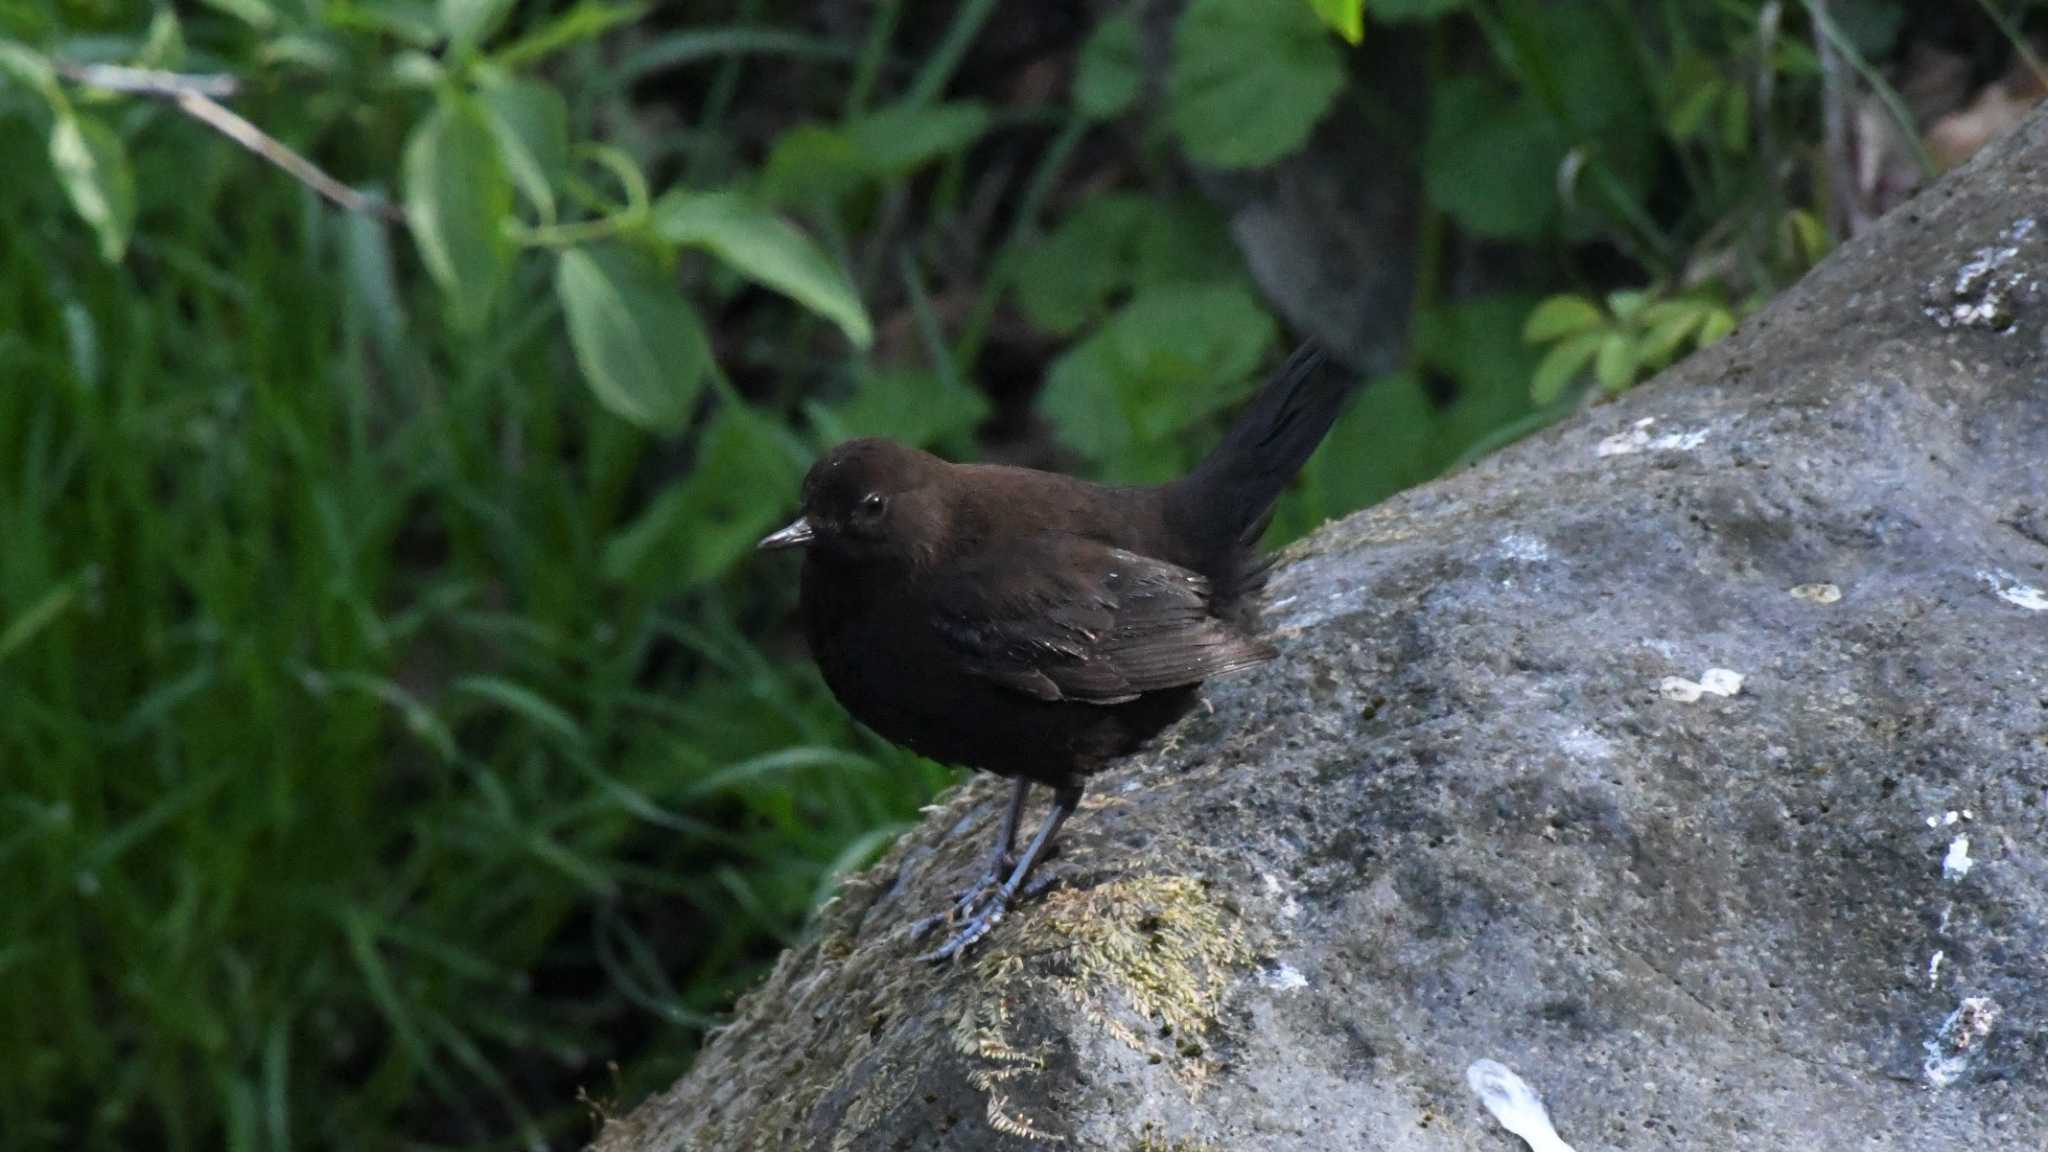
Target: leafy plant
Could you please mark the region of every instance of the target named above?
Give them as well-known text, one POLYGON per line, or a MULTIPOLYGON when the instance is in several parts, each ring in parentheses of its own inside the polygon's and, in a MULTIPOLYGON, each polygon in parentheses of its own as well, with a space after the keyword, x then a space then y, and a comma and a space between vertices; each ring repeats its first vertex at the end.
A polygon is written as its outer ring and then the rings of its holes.
POLYGON ((1522 332, 1529 343, 1551 345, 1531 378, 1531 399, 1540 406, 1555 403, 1590 365, 1600 389, 1610 394, 1625 390, 1641 376, 1670 364, 1684 346, 1704 347, 1722 338, 1736 326, 1736 315, 1721 303, 1705 297, 1657 298, 1646 292, 1617 290, 1605 298, 1603 307, 1584 297, 1568 294, 1549 297, 1529 313, 1522 332))

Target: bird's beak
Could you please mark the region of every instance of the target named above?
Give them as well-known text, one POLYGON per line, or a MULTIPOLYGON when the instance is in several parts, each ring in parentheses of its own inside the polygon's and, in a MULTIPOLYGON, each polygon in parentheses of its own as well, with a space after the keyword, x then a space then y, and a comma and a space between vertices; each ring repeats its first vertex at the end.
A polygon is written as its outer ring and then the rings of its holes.
POLYGON ((763 551, 784 549, 808 545, 814 539, 814 530, 806 518, 800 517, 787 526, 761 539, 756 548, 763 551))

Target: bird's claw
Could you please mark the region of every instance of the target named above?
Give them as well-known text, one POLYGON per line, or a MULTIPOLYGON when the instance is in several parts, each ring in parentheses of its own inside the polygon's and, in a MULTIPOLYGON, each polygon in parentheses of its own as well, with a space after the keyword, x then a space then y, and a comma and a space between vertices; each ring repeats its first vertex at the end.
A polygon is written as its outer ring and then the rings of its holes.
POLYGON ((940 963, 957 959, 971 946, 989 933, 1002 918, 1007 908, 1008 898, 1002 888, 997 888, 988 903, 940 947, 919 957, 923 962, 940 963))
POLYGON ((961 893, 946 912, 927 916, 914 922, 910 934, 912 940, 921 940, 941 924, 953 922, 972 913, 982 902, 990 891, 1001 887, 1009 865, 1005 863, 992 868, 961 893))

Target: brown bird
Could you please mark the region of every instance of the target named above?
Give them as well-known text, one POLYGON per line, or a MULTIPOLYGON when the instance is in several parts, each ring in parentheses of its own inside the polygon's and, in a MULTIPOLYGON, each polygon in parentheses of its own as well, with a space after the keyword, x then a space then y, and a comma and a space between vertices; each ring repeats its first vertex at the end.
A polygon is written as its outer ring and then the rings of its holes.
POLYGON ((1273 659, 1275 650, 1257 635, 1256 600, 1269 567, 1256 548, 1277 497, 1324 437, 1354 386, 1349 374, 1327 371, 1321 350, 1307 344, 1288 359, 1210 455, 1181 480, 1153 487, 1109 487, 1027 468, 952 463, 882 438, 842 442, 814 465, 803 480, 801 517, 759 542, 762 549, 804 547, 800 608, 808 643, 834 695, 858 719, 888 739, 935 760, 989 771, 1015 780, 988 872, 953 906, 968 921, 931 959, 955 957, 994 926, 1079 801, 1088 777, 1132 750, 1193 707, 1202 681, 1273 659), (1053 807, 1020 858, 1012 854, 1030 783, 1054 789, 1053 807))

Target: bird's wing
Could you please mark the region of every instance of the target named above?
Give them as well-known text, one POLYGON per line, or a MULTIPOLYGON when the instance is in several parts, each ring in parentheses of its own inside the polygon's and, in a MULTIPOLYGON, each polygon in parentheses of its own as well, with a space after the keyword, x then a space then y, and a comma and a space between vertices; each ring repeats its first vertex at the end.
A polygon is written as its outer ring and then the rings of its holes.
POLYGON ((1191 684, 1271 659, 1276 653, 1266 642, 1241 635, 1212 614, 1210 586, 1202 575, 1166 562, 1063 533, 1045 533, 983 551, 968 561, 948 566, 933 588, 934 621, 939 635, 965 671, 1042 700, 1116 704, 1154 690, 1191 684))

